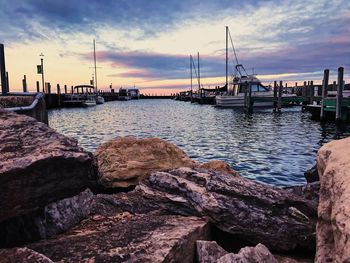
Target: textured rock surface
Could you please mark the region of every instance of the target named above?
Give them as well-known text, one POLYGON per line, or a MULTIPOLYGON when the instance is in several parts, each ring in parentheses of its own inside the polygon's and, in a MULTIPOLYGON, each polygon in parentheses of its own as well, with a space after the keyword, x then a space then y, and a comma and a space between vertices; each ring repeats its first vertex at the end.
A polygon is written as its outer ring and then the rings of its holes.
POLYGON ((239 173, 231 168, 228 164, 222 161, 217 160, 213 160, 215 161, 212 161, 199 165, 199 168, 202 168, 208 170, 225 173, 237 176, 239 175, 239 173))
POLYGON ((170 216, 159 216, 151 213, 146 215, 132 215, 128 212, 111 216, 96 216, 84 221, 78 226, 65 233, 54 238, 30 245, 29 247, 45 255, 54 261, 69 262, 173 262, 193 263, 195 254, 195 244, 198 239, 207 239, 208 235, 208 224, 205 220, 194 217, 170 216))
POLYGON ((29 214, 7 220, 0 223, 0 247, 10 247, 22 245, 28 242, 37 241, 37 240, 50 237, 56 234, 64 232, 77 224, 84 219, 90 214, 92 201, 94 197, 91 191, 88 189, 78 195, 73 197, 64 199, 48 205, 44 208, 29 214))
POLYGON ((218 259, 227 254, 229 253, 222 248, 214 241, 206 241, 200 240, 196 242, 196 246, 197 256, 198 263, 215 263, 218 259))
POLYGON ((107 188, 124 187, 128 187, 133 185, 137 185, 140 180, 152 172, 167 169, 177 168, 183 166, 193 167, 196 163, 188 157, 183 151, 173 144, 157 138, 138 139, 133 137, 125 137, 107 142, 103 144, 96 150, 95 155, 97 158, 99 173, 99 181, 101 185, 107 188))
POLYGON ((30 249, 26 248, 15 248, 11 249, 0 249, 0 263, 54 263, 50 259, 45 256, 30 249))
POLYGON ((0 221, 27 213, 45 205, 67 197, 73 196, 79 193, 89 185, 90 179, 95 176, 92 154, 86 152, 81 148, 77 146, 77 142, 58 133, 44 124, 36 121, 32 118, 3 110, 0 109, 0 121, 1 125, 0 134, 0 191, 1 195, 0 204, 0 221))
POLYGON ((231 253, 224 256, 217 260, 217 263, 271 263, 278 263, 277 261, 271 253, 264 245, 260 244, 259 244, 255 247, 247 247, 243 248, 236 254, 231 253))
POLYGON ((318 209, 317 240, 317 245, 316 262, 350 262, 350 156, 349 152, 350 146, 350 138, 333 141, 325 145, 318 151, 317 158, 318 173, 320 176, 320 201, 318 209))
POLYGON ((282 251, 288 251, 298 248, 314 251, 315 247, 315 225, 317 214, 312 205, 308 200, 279 188, 260 184, 244 178, 231 175, 199 170, 199 171, 189 168, 181 168, 165 172, 155 172, 134 189, 141 194, 151 202, 167 210, 177 214, 204 216, 208 217, 219 229, 232 234, 236 234, 253 243, 263 242, 272 249, 282 251))
POLYGON ((285 190, 295 194, 303 197, 308 200, 310 200, 310 205, 311 203, 316 211, 319 203, 319 198, 320 182, 312 182, 314 183, 309 183, 305 185, 302 185, 287 187, 284 188, 285 190))

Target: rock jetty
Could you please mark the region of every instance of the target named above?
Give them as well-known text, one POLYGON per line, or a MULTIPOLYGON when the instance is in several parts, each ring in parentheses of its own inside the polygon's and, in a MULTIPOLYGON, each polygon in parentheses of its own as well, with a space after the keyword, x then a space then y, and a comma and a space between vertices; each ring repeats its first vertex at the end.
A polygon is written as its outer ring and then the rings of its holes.
POLYGON ((317 159, 317 172, 321 181, 303 186, 281 188, 260 184, 242 177, 225 163, 218 161, 201 164, 193 161, 181 150, 174 145, 159 139, 138 139, 130 137, 117 139, 103 145, 93 154, 80 149, 75 140, 68 138, 29 117, 0 110, 0 140, 0 188, 2 195, 0 203, 0 263, 9 262, 191 262, 312 262, 316 254, 316 262, 349 262, 349 190, 349 150, 350 139, 329 143, 320 149, 317 159), (115 190, 111 195, 98 190, 111 188, 115 190), (99 183, 103 188, 95 187, 99 183))

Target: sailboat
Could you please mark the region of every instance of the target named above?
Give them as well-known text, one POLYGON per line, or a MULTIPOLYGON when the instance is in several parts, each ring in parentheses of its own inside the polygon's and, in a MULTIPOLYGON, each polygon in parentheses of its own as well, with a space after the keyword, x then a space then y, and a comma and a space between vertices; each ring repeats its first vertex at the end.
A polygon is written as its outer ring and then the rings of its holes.
MULTIPOLYGON (((237 56, 231 38, 231 42, 233 50, 235 56, 236 64, 234 68, 234 72, 232 76, 232 81, 229 88, 228 77, 228 38, 230 34, 228 27, 226 25, 226 80, 227 92, 221 94, 216 96, 216 107, 244 107, 245 103, 245 93, 251 88, 252 96, 257 97, 269 97, 273 96, 273 92, 271 88, 263 85, 259 79, 253 74, 248 74, 246 70, 242 64, 239 64, 237 56)), ((268 107, 273 106, 273 102, 258 101, 254 103, 254 107, 268 107)), ((283 96, 293 96, 290 94, 283 94, 283 96)))
POLYGON ((103 104, 105 101, 103 97, 99 95, 98 96, 97 81, 97 74, 96 57, 96 50, 95 39, 93 40, 94 56, 94 65, 95 77, 94 81, 95 86, 96 100, 96 104, 103 104))

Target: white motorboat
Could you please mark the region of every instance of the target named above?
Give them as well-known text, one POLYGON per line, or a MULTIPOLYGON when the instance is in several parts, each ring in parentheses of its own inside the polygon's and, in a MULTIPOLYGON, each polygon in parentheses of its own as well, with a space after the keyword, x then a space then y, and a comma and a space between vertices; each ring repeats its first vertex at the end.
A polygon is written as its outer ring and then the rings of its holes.
POLYGON ((94 86, 88 85, 79 85, 74 87, 73 92, 72 94, 65 94, 64 105, 68 107, 81 107, 96 106, 96 99, 97 95, 94 92, 94 86))
MULTIPOLYGON (((242 64, 239 64, 235 50, 232 43, 232 47, 234 52, 236 63, 234 72, 230 83, 228 83, 228 41, 229 31, 227 26, 226 29, 226 79, 227 91, 216 96, 215 98, 216 102, 216 106, 221 107, 244 107, 246 102, 246 97, 249 91, 251 91, 251 97, 274 97, 273 91, 270 87, 264 86, 258 78, 253 74, 248 74, 242 64)), ((273 105, 272 99, 269 101, 254 101, 254 107, 272 107, 273 105)), ((296 96, 293 94, 282 94, 282 97, 296 96)))
POLYGON ((96 104, 104 104, 105 101, 103 97, 98 95, 96 98, 96 104))

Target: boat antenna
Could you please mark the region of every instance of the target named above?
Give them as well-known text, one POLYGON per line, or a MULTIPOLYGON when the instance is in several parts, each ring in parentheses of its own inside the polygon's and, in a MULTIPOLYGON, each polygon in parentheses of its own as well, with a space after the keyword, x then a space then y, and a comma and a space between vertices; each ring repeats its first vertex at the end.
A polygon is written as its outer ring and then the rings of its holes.
POLYGON ((95 84, 94 82, 95 86, 95 92, 97 92, 97 74, 96 59, 96 52, 95 43, 95 39, 93 40, 94 56, 94 62, 95 78, 95 84))
POLYGON ((199 85, 200 84, 199 81, 198 75, 196 69, 196 67, 194 63, 193 57, 191 55, 191 59, 194 71, 197 78, 198 84, 199 85))

